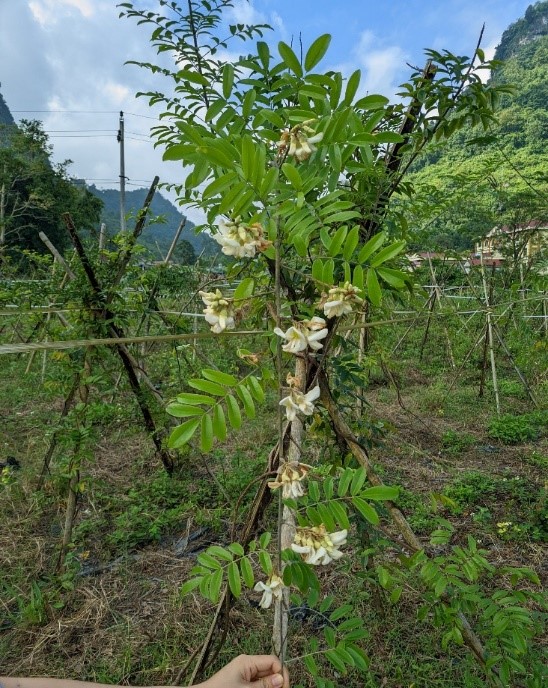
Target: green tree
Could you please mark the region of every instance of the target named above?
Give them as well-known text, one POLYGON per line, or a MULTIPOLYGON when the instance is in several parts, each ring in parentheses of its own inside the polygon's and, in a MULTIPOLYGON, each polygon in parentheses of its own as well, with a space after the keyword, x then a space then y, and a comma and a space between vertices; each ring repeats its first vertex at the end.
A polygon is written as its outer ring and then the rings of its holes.
POLYGON ((72 183, 67 173, 70 160, 54 166, 50 160, 52 149, 40 122, 23 120, 19 126, 10 128, 4 144, 0 149, 0 253, 29 249, 43 253, 46 249, 38 235, 40 231, 44 232, 59 249, 63 249, 68 243, 61 217, 64 212, 69 212, 79 228, 89 230, 98 222, 102 203, 85 189, 79 188, 72 183))
POLYGON ((193 265, 196 261, 196 254, 192 244, 188 241, 180 238, 175 248, 171 259, 178 264, 183 265, 193 265))

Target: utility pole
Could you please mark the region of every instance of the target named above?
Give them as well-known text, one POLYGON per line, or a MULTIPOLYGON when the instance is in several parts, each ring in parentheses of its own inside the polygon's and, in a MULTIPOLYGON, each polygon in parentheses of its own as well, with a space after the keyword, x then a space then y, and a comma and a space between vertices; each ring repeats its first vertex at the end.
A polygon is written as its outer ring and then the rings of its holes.
POLYGON ((125 233, 126 229, 125 204, 125 184, 126 180, 125 173, 124 135, 124 112, 120 110, 119 127, 117 139, 120 146, 120 230, 125 233))

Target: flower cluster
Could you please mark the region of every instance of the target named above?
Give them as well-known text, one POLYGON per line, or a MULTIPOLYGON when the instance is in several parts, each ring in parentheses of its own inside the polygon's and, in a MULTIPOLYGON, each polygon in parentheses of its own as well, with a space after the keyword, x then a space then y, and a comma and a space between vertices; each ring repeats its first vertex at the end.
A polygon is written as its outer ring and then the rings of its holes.
POLYGON ((282 600, 283 594, 283 580, 277 574, 273 573, 265 583, 259 582, 254 586, 254 590, 258 592, 263 592, 262 598, 259 604, 260 608, 268 608, 271 606, 273 599, 282 600))
POLYGON ((316 149, 314 144, 320 142, 323 138, 323 132, 317 133, 309 126, 314 120, 307 120, 282 133, 280 142, 278 144, 278 155, 285 155, 287 150, 287 156, 293 157, 300 162, 307 160, 316 149))
POLYGON ((300 554, 303 560, 307 563, 313 565, 325 565, 330 563, 331 561, 340 559, 344 554, 338 549, 346 544, 347 536, 347 529, 332 533, 327 532, 325 525, 322 524, 311 528, 297 528, 294 540, 291 546, 292 550, 300 554))
POLYGON ((286 499, 292 498, 296 499, 304 495, 304 490, 302 482, 312 467, 306 464, 294 462, 285 462, 278 468, 276 480, 268 482, 268 486, 273 490, 282 487, 282 497, 286 499))
POLYGON ((211 331, 218 334, 226 329, 234 329, 235 326, 233 306, 230 300, 226 299, 218 288, 215 292, 210 292, 198 291, 206 307, 203 311, 207 322, 212 326, 211 331))
POLYGON ((346 282, 342 287, 334 287, 329 290, 328 294, 323 295, 322 303, 325 316, 328 318, 337 317, 352 312, 355 305, 361 304, 363 300, 358 294, 362 291, 357 287, 353 286, 350 282, 346 282))
POLYGON ((221 220, 218 225, 219 231, 214 237, 218 243, 222 246, 222 252, 226 255, 234 256, 239 258, 250 257, 254 257, 257 251, 261 252, 265 250, 273 244, 264 238, 264 230, 261 224, 255 223, 248 225, 241 221, 241 217, 237 216, 234 220, 221 220))
POLYGON ((296 389, 291 389, 289 395, 285 397, 280 401, 280 405, 285 407, 287 420, 291 422, 291 421, 295 420, 298 411, 302 412, 304 415, 309 416, 314 412, 314 401, 320 397, 320 389, 319 385, 317 385, 305 394, 296 389))
POLYGON ((328 333, 325 320, 319 317, 313 317, 312 319, 299 322, 290 327, 285 333, 278 327, 274 328, 273 332, 288 342, 281 347, 284 351, 295 354, 304 350, 308 347, 314 351, 321 349, 323 345, 320 340, 326 337, 328 333))

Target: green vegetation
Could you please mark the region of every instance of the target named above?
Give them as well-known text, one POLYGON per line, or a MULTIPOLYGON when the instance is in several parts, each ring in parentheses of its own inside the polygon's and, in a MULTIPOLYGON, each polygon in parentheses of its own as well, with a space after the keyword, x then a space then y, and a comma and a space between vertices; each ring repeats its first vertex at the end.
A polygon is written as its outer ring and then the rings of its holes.
MULTIPOLYGON (((148 223, 146 230, 140 239, 140 243, 148 249, 157 260, 161 260, 166 255, 183 216, 169 200, 160 193, 156 193, 153 199, 151 207, 151 216, 153 220, 148 223)), ((194 231, 195 224, 187 219, 179 241, 174 261, 180 264, 192 264, 197 256, 203 252, 205 256, 215 255, 218 251, 218 247, 208 235, 203 233, 197 235, 194 231)), ((108 236, 114 236, 120 229, 120 210, 119 191, 114 189, 99 189, 92 184, 88 189, 92 194, 102 201, 101 222, 105 222, 108 236)), ((134 189, 126 192, 126 212, 129 218, 136 218, 145 201, 148 189, 134 189)))
POLYGON ((543 1, 529 7, 525 16, 506 30, 494 58, 503 61, 492 76, 492 83, 511 86, 512 92, 502 97, 498 110, 496 123, 490 124, 487 135, 476 128, 465 127, 448 142, 441 142, 415 163, 416 173, 409 178, 420 192, 421 205, 413 204, 415 216, 411 238, 416 248, 444 248, 470 252, 476 241, 494 227, 504 225, 514 227, 534 221, 545 225, 548 221, 547 210, 548 180, 546 176, 548 165, 548 115, 546 111, 548 74, 548 2, 543 1))
POLYGON ((92 194, 73 185, 69 179, 67 170, 69 161, 53 167, 50 160, 51 148, 40 123, 23 120, 18 126, 4 126, 0 149, 0 254, 2 261, 8 256, 16 257, 21 251, 30 250, 42 253, 48 251, 37 234, 42 230, 60 250, 68 245, 68 238, 61 218, 63 213, 70 212, 78 226, 85 230, 94 227, 99 219, 100 203, 92 194))
MULTIPOLYGON (((143 267, 139 220, 101 252, 91 231, 80 234, 67 223, 72 245, 69 269, 27 250, 26 264, 2 283, 0 408, 3 424, 0 528, 0 654, 8 670, 146 685, 184 682, 193 670, 203 677, 236 652, 281 651, 279 618, 289 623, 287 661, 295 688, 396 685, 427 687, 477 686, 541 688, 547 676, 541 654, 547 607, 541 592, 541 546, 548 538, 547 486, 539 474, 546 462, 546 327, 538 316, 546 307, 538 273, 526 269, 514 288, 517 262, 497 272, 449 270, 443 263, 409 273, 404 256, 408 219, 436 209, 429 192, 416 194, 404 178, 406 167, 433 143, 466 133, 471 124, 491 127, 494 106, 510 89, 481 82, 470 59, 429 50, 438 70, 430 82, 416 72, 405 86, 415 115, 375 94, 356 100, 360 75, 314 72, 329 48, 330 36, 319 36, 300 57, 282 41, 275 55, 263 40, 233 65, 218 58, 218 11, 206 0, 180 7, 180 24, 123 2, 123 14, 152 25, 152 40, 162 51, 177 50, 173 94, 147 94, 167 107, 157 134, 167 156, 189 169, 181 200, 206 212, 227 257, 225 275, 209 272, 203 264, 143 267), (279 605, 272 629, 270 604, 279 605)), ((266 27, 234 26, 232 38, 260 39, 266 27)), ((492 67, 479 52, 479 69, 492 67)))

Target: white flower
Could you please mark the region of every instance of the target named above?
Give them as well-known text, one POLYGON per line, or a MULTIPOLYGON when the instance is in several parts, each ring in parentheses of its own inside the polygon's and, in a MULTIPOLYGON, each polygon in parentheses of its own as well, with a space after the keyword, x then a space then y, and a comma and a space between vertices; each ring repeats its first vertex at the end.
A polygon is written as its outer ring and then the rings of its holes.
POLYGON ((285 333, 278 327, 274 328, 274 333, 286 340, 286 344, 282 345, 282 349, 287 352, 295 354, 306 349, 308 344, 306 334, 302 329, 292 326, 285 333))
POLYGON ((324 345, 319 341, 327 336, 328 330, 325 326, 326 324, 324 318, 314 317, 310 320, 306 320, 296 323, 288 329, 285 333, 278 327, 274 328, 273 332, 288 342, 281 347, 284 351, 295 354, 304 350, 308 347, 314 351, 318 351, 324 345))
POLYGON ((306 464, 294 462, 285 462, 278 468, 277 475, 277 480, 268 482, 268 486, 273 490, 282 487, 282 498, 287 499, 292 498, 296 499, 304 495, 304 489, 301 483, 307 475, 312 466, 306 464))
POLYGON ((254 590, 258 592, 263 592, 262 598, 259 604, 260 607, 265 609, 271 606, 273 599, 282 600, 283 596, 283 580, 276 574, 272 574, 266 582, 267 583, 259 582, 254 586, 254 590))
POLYGON ((284 406, 286 410, 286 414, 288 421, 292 421, 296 418, 298 410, 307 416, 311 415, 314 411, 314 406, 313 402, 320 397, 320 389, 319 385, 317 385, 305 394, 297 390, 291 389, 289 395, 280 401, 280 405, 284 406))
POLYGON ((352 311, 355 304, 361 304, 364 300, 357 295, 362 291, 347 281, 343 287, 335 287, 330 289, 328 294, 323 296, 323 307, 325 316, 329 318, 335 317, 339 317, 352 311))
POLYGON ((254 257, 257 251, 263 251, 271 245, 271 242, 264 239, 264 232, 263 228, 259 223, 255 223, 248 225, 242 222, 240 216, 232 220, 220 220, 218 226, 219 231, 214 237, 217 242, 222 246, 222 252, 226 255, 231 255, 239 258, 250 257, 254 257))
POLYGON ((323 339, 328 335, 328 330, 326 327, 325 319, 315 316, 310 320, 306 320, 302 322, 307 331, 306 336, 309 347, 314 351, 317 351, 323 347, 323 345, 319 340, 323 339))
POLYGON ((235 325, 233 309, 231 301, 225 298, 218 289, 214 292, 209 292, 199 291, 199 295, 201 296, 204 303, 207 307, 202 311, 205 315, 205 319, 211 326, 212 332, 219 333, 227 329, 234 329, 235 325))
POLYGON ((342 299, 337 300, 329 301, 324 304, 324 311, 325 315, 329 318, 334 317, 338 317, 348 313, 352 312, 352 305, 342 299))
POLYGON ((287 150, 287 157, 294 157, 297 161, 302 162, 308 159, 316 149, 314 144, 320 142, 323 138, 323 132, 317 133, 308 125, 315 120, 308 120, 304 122, 282 132, 281 139, 278 145, 278 151, 279 155, 284 155, 287 150))
POLYGON ((297 528, 294 540, 291 546, 292 550, 300 554, 305 562, 314 565, 328 565, 331 561, 340 559, 343 555, 339 548, 346 544, 347 536, 347 529, 332 533, 327 532, 325 525, 322 524, 311 528, 297 528))

